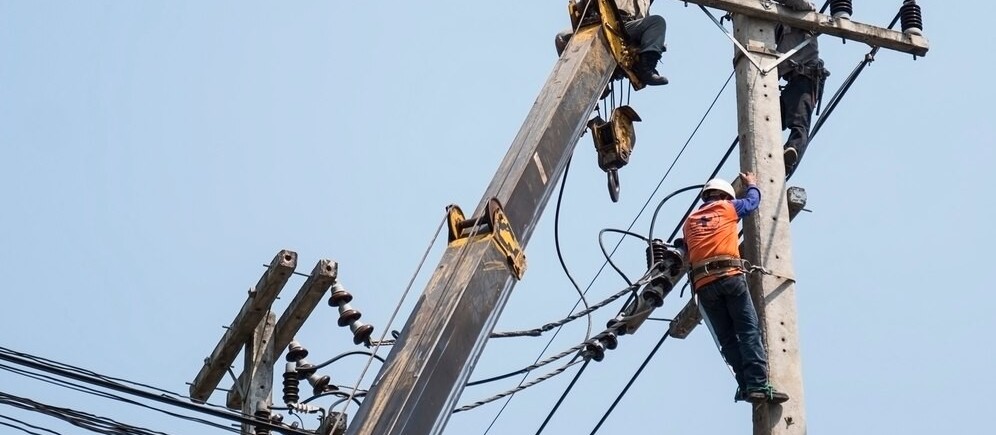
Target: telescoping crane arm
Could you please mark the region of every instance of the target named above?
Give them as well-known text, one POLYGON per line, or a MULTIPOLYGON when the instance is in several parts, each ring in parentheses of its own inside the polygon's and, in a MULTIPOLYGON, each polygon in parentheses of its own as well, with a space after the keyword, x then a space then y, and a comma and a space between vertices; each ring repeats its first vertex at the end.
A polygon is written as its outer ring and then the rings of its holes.
POLYGON ((618 66, 602 24, 580 27, 555 66, 473 215, 466 218, 456 206, 450 207, 450 242, 437 268, 348 430, 347 435, 413 435, 441 433, 516 282, 525 268, 524 249, 558 181, 594 107, 618 66))

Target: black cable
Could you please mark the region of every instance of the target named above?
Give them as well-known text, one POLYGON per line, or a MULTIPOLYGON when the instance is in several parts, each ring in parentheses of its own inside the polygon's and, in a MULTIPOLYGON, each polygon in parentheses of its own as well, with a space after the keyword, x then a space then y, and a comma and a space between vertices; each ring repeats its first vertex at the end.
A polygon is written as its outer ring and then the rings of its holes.
POLYGON ((69 408, 56 407, 0 391, 0 404, 6 405, 20 409, 39 413, 65 421, 75 426, 95 432, 113 435, 169 435, 162 432, 122 423, 106 417, 102 417, 69 408))
POLYGON ((672 198, 677 195, 688 191, 697 189, 701 189, 704 185, 698 184, 700 185, 693 185, 682 188, 675 191, 670 194, 661 200, 653 213, 649 230, 648 239, 652 241, 653 239, 655 224, 659 213, 665 203, 672 198))
POLYGON ((670 335, 670 329, 662 337, 657 344, 643 362, 636 372, 631 378, 624 388, 619 394, 607 411, 604 414, 590 434, 590 435, 594 435, 599 429, 621 400, 623 396, 627 393, 629 389, 648 364, 655 354, 670 335))
MULTIPOLYGON (((28 423, 8 416, 0 415, 0 419, 1 418, 17 423, 30 428, 45 431, 51 434, 57 435, 61 435, 60 433, 53 430, 38 426, 33 425, 28 423)), ((31 433, 36 433, 34 432, 28 432, 31 433)), ((23 430, 25 429, 17 428, 23 430)))
MULTIPOLYGON (((563 256, 560 241, 560 215, 563 196, 568 177, 573 155, 568 158, 561 181, 555 209, 554 222, 554 239, 557 256, 560 264, 565 274, 579 295, 580 299, 584 305, 586 310, 591 309, 585 296, 577 282, 569 271, 563 256)), ((591 327, 592 323, 590 313, 587 317, 587 327, 584 341, 591 337, 591 327)))
POLYGON ((624 237, 620 239, 620 243, 626 236, 631 236, 649 242, 647 238, 641 235, 625 230, 621 230, 609 228, 606 228, 599 231, 598 237, 598 241, 601 251, 605 257, 607 263, 621 276, 628 286, 633 287, 633 282, 628 277, 611 259, 611 254, 606 251, 603 239, 604 233, 609 232, 622 234, 624 237))
MULTIPOLYGON (((733 141, 728 149, 714 170, 708 178, 709 179, 715 178, 726 163, 733 151, 739 143, 739 135, 733 141)), ((684 222, 694 209, 701 197, 696 197, 692 202, 692 203, 672 232, 667 241, 669 243, 673 241, 683 225, 684 222)))
POLYGON ((20 369, 2 364, 0 364, 0 369, 6 370, 16 374, 36 380, 76 391, 119 402, 152 410, 177 418, 233 432, 238 433, 239 431, 230 427, 206 420, 175 413, 151 406, 119 396, 52 377, 40 374, 33 373, 20 369))
MULTIPOLYGON (((735 70, 729 76, 684 144, 675 157, 655 188, 649 196, 640 210, 630 223, 626 230, 630 231, 650 204, 656 194, 659 190, 694 137, 708 116, 734 76, 735 70)), ((606 260, 601 266, 589 283, 583 294, 585 294, 589 291, 608 264, 606 260)), ((538 361, 550 346, 561 330, 559 327, 535 360, 538 361)), ((623 238, 619 239, 609 256, 614 255, 622 243, 623 238)), ((497 419, 497 415, 495 419, 484 433, 486 435, 497 419)), ((582 301, 579 300, 570 311, 573 312, 582 301)), ((502 411, 511 399, 511 395, 502 408, 502 411)), ((522 381, 526 380, 524 375, 522 381)))
POLYGON ((268 421, 249 417, 243 414, 223 411, 201 405, 190 403, 168 396, 155 394, 110 381, 104 375, 88 376, 53 365, 42 363, 30 358, 23 357, 18 355, 28 355, 0 347, 0 359, 22 366, 49 373, 62 377, 121 392, 146 399, 190 410, 240 423, 261 427, 287 434, 312 435, 311 433, 284 426, 274 424, 268 421))
MULTIPOLYGON (((44 435, 38 432, 31 431, 22 427, 16 426, 13 424, 2 422, 0 422, 0 426, 4 426, 13 428, 28 434, 31 435, 44 435)), ((0 415, 0 418, 7 418, 7 417, 0 415)))
POLYGON ((587 367, 591 360, 587 359, 582 365, 553 407, 535 434, 540 435, 548 423, 559 408, 578 380, 587 367))
POLYGON ((381 362, 381 363, 385 363, 385 359, 373 353, 368 351, 352 351, 343 353, 336 356, 326 361, 315 366, 316 370, 323 368, 336 362, 348 356, 357 355, 365 355, 373 358, 381 362))

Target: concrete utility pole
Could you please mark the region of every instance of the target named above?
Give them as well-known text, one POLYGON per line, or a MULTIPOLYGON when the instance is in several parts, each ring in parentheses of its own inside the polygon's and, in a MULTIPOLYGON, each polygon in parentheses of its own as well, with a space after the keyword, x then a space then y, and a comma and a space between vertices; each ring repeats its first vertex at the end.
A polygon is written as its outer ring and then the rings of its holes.
POLYGON ((927 53, 927 40, 919 35, 898 32, 853 22, 847 19, 835 19, 813 12, 796 12, 768 1, 744 0, 687 0, 692 3, 719 8, 733 13, 734 37, 739 44, 735 51, 741 171, 757 173, 762 200, 759 211, 744 221, 744 241, 741 247, 744 258, 769 270, 771 274, 751 274, 749 280, 754 303, 757 309, 768 356, 770 382, 790 395, 791 400, 780 405, 755 404, 753 415, 753 434, 758 435, 805 435, 807 431, 801 359, 797 324, 794 275, 792 267, 789 204, 785 183, 777 69, 773 67, 779 58, 775 38, 775 27, 779 22, 794 27, 837 36, 922 56, 927 53))
MULTIPOLYGON (((763 74, 746 56, 737 56, 736 71, 741 170, 753 172, 758 175, 757 185, 763 199, 757 212, 744 221, 744 239, 742 255, 753 264, 762 265, 775 275, 749 274, 749 280, 768 352, 769 381, 792 398, 780 406, 754 405, 754 434, 806 434, 806 428, 801 359, 799 353, 788 212, 785 191, 785 173, 783 160, 778 78, 776 73, 763 74)), ((775 22, 736 13, 733 18, 735 38, 764 66, 777 58, 775 38, 775 22)))

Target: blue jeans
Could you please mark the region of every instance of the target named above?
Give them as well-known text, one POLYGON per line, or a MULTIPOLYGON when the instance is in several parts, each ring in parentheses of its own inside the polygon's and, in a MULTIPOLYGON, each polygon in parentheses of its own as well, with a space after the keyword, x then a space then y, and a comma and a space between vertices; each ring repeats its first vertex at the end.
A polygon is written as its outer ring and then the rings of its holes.
POLYGON ((767 368, 766 353, 761 340, 758 318, 752 302, 745 275, 741 274, 717 280, 696 290, 700 306, 719 342, 721 354, 734 371, 738 385, 743 392, 763 387, 767 384, 767 368))

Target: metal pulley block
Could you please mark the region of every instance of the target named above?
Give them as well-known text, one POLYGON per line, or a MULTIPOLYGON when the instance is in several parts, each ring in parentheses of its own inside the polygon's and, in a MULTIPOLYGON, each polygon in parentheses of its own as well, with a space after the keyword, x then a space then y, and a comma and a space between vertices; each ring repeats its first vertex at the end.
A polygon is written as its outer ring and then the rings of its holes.
POLYGON ((642 120, 631 106, 620 106, 613 111, 609 121, 605 121, 599 115, 589 121, 588 127, 591 131, 598 158, 598 166, 607 173, 608 188, 612 202, 617 202, 619 197, 619 186, 618 170, 627 164, 635 146, 635 129, 633 123, 642 120))

